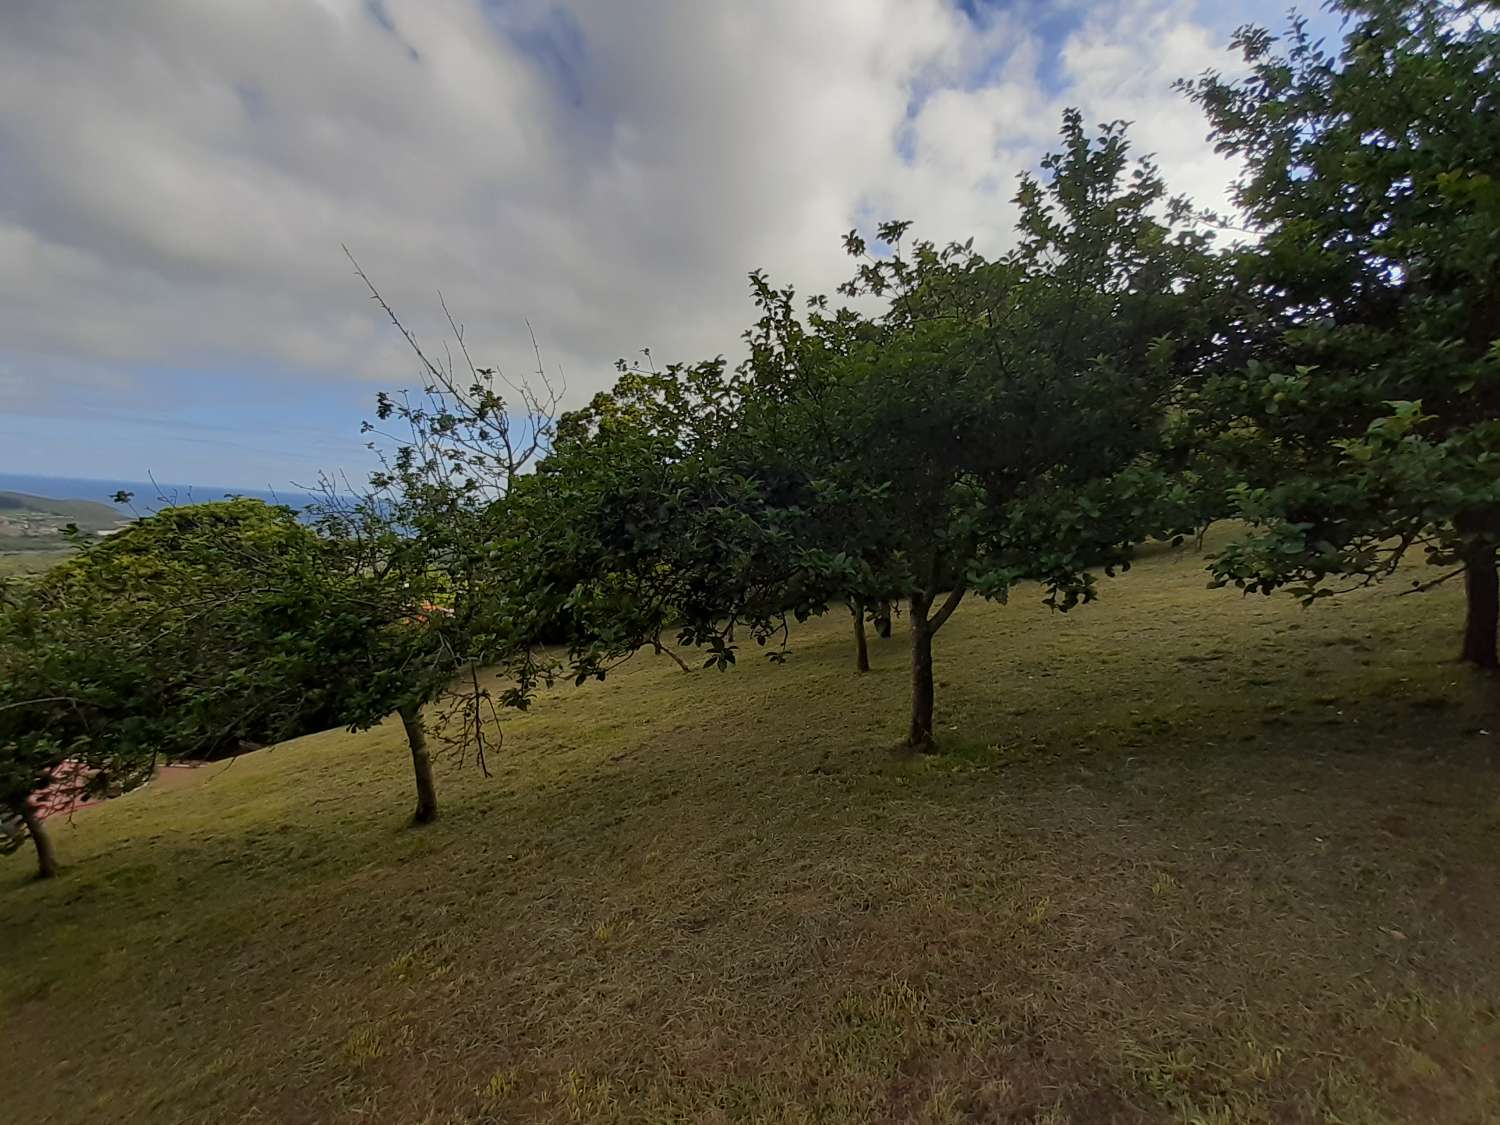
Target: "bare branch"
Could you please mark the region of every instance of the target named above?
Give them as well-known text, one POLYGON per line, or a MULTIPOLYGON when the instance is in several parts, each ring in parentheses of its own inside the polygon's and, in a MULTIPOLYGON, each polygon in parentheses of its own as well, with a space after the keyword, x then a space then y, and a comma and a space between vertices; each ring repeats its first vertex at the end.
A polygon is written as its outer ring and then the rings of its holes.
POLYGON ((664 654, 672 659, 685 674, 693 671, 674 650, 663 644, 658 636, 652 639, 653 648, 658 655, 664 654))
POLYGON ((79 700, 71 696, 44 696, 0 704, 0 712, 30 706, 56 702, 65 702, 75 705, 79 705, 79 700))
POLYGON ((1428 591, 1450 580, 1463 574, 1466 568, 1461 566, 1430 581, 1416 585, 1402 592, 1401 596, 1428 591))

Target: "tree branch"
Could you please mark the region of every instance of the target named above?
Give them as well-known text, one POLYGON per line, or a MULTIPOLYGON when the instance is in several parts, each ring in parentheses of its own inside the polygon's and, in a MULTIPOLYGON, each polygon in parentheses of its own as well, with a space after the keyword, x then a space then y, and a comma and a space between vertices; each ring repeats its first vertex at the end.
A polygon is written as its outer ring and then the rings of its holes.
POLYGON ((1412 587, 1401 592, 1401 596, 1428 591, 1464 573, 1466 568, 1462 566, 1452 571, 1444 574, 1439 577, 1412 587))
POLYGON ((71 696, 46 696, 0 704, 0 712, 6 711, 23 707, 55 702, 65 702, 78 705, 79 700, 71 696))
POLYGON ((671 658, 679 667, 685 673, 689 673, 693 670, 684 662, 680 656, 669 647, 661 643, 660 638, 653 638, 652 642, 655 652, 659 655, 665 654, 671 658))
POLYGON ((966 581, 960 580, 947 597, 937 612, 929 618, 929 632, 936 632, 950 617, 966 593, 966 581))

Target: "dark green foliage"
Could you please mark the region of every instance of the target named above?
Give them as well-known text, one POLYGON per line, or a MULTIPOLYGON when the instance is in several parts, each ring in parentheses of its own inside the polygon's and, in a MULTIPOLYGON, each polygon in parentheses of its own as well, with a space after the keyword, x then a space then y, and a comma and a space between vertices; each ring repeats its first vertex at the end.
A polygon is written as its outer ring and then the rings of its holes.
POLYGON ((1042 582, 1049 605, 1064 611, 1095 596, 1091 567, 1128 564, 1130 545, 1157 529, 1162 476, 1150 458, 1160 444, 1164 420, 1189 375, 1210 358, 1215 278, 1205 239, 1185 225, 1186 205, 1170 200, 1151 162, 1131 162, 1122 125, 1109 125, 1091 139, 1074 112, 1063 121, 1064 150, 1043 160, 1044 182, 1022 177, 1018 249, 1000 260, 987 260, 967 245, 906 244, 907 223, 884 224, 877 254, 854 232, 845 245, 862 262, 844 294, 885 299, 888 311, 871 321, 812 299, 804 322, 794 314, 793 294, 753 279, 763 316, 753 333, 746 392, 748 425, 782 476, 799 478, 798 565, 825 585, 870 600, 897 594, 910 602, 916 699, 911 742, 930 741, 931 640, 968 590, 1000 601, 1022 579, 1042 582))
POLYGON ((822 601, 794 594, 793 544, 775 501, 775 487, 746 449, 738 415, 742 400, 734 380, 726 380, 721 361, 660 371, 625 370, 613 391, 560 421, 555 448, 532 479, 520 482, 509 500, 513 532, 507 566, 534 636, 563 638, 570 672, 577 681, 604 675, 610 664, 644 647, 666 649, 666 639, 709 649, 708 662, 725 668, 736 658, 733 637, 738 623, 764 644, 787 610, 809 612, 822 601))
POLYGON ((336 724, 339 688, 323 674, 327 652, 342 642, 345 622, 330 610, 328 591, 312 578, 323 568, 322 544, 290 509, 243 498, 162 510, 92 547, 39 582, 40 595, 62 608, 104 599, 136 614, 129 635, 141 635, 142 653, 154 672, 139 679, 156 697, 142 701, 144 711, 162 716, 157 750, 166 758, 211 757, 236 749, 241 741, 272 742, 336 724))
POLYGON ((969 589, 1000 600, 1023 578, 1042 581, 1049 604, 1063 611, 1093 596, 1092 566, 1126 563, 1130 546, 1159 523, 1162 475, 1152 461, 1166 415, 1185 379, 1209 359, 1215 278, 1204 237, 1185 226, 1186 206, 1170 200, 1152 164, 1130 160, 1122 125, 1108 126, 1092 140, 1074 112, 1064 119, 1064 151, 1043 160, 1045 182, 1022 178, 1020 247, 1002 259, 989 261, 966 245, 906 244, 907 224, 885 224, 878 255, 852 232, 845 244, 860 263, 845 295, 875 298, 885 309, 873 318, 814 296, 800 312, 795 293, 751 275, 759 318, 746 335, 750 356, 734 373, 721 362, 623 372, 615 390, 563 421, 552 456, 512 495, 517 532, 510 569, 541 608, 537 623, 567 628, 574 675, 582 680, 675 628, 681 643, 706 646, 720 668, 735 660, 737 624, 764 644, 786 620, 849 604, 862 607, 900 598, 908 602, 914 641, 914 744, 927 745, 931 732, 931 638, 969 589))
MULTIPOLYGON (((1235 512, 1258 526, 1256 534, 1215 561, 1217 578, 1263 592, 1289 584, 1307 601, 1335 592, 1330 580, 1370 581, 1390 573, 1405 551, 1421 545, 1435 561, 1463 562, 1473 589, 1493 580, 1495 543, 1500 537, 1500 130, 1500 39, 1492 6, 1427 0, 1344 0, 1332 6, 1348 20, 1346 37, 1337 55, 1315 43, 1299 19, 1280 43, 1261 28, 1242 29, 1234 41, 1251 70, 1241 81, 1210 74, 1185 87, 1208 113, 1219 148, 1248 161, 1236 198, 1261 239, 1238 254, 1237 273, 1264 342, 1254 360, 1206 385, 1201 408, 1215 433, 1230 440, 1215 455, 1237 469, 1235 512)), ((1494 607, 1472 606, 1466 658, 1494 664, 1494 607)))
POLYGON ((325 655, 341 628, 322 591, 306 578, 319 572, 321 542, 289 510, 244 498, 163 511, 101 541, 81 541, 81 553, 40 578, 10 580, 0 590, 0 801, 20 809, 64 761, 86 783, 80 796, 117 792, 145 780, 158 759, 211 756, 238 748, 243 741, 274 741, 331 725, 338 713, 337 687, 326 676, 325 655))

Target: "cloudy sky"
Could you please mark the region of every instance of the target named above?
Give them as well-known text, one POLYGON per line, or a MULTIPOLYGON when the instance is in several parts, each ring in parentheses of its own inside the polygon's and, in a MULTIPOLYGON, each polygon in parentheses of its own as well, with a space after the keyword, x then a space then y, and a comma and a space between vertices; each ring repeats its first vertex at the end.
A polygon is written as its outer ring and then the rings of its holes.
POLYGON ((829 289, 844 276, 840 234, 886 217, 912 218, 926 235, 1005 247, 1015 175, 1048 148, 1064 105, 1079 105, 1090 120, 1131 119, 1138 150, 1156 152, 1173 189, 1220 206, 1232 171, 1210 152, 1197 111, 1168 88, 1175 77, 1234 64, 1224 47, 1243 21, 1282 25, 1282 0, 123 0, 5 0, 0 5, 0 471, 265 487, 364 465, 358 427, 377 388, 411 385, 415 369, 353 275, 343 243, 424 339, 438 340, 440 290, 483 360, 522 373, 531 365, 527 319, 576 404, 611 381, 611 360, 647 345, 662 360, 733 353, 749 313, 744 274, 758 266, 804 290, 829 289))

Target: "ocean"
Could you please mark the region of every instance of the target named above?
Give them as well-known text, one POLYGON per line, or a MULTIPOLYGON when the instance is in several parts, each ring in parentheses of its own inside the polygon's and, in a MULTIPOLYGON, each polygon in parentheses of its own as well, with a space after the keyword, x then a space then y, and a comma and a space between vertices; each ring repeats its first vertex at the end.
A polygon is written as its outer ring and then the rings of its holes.
MULTIPOLYGON (((231 487, 81 478, 58 477, 0 472, 0 491, 14 491, 53 499, 90 500, 109 504, 117 491, 128 491, 134 494, 131 503, 137 513, 148 514, 167 506, 206 502, 232 496, 246 496, 286 505, 299 511, 318 500, 312 494, 292 488, 274 491, 231 487)), ((128 515, 128 508, 121 511, 128 515)))

